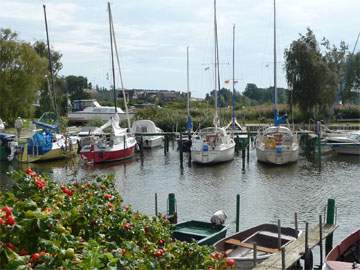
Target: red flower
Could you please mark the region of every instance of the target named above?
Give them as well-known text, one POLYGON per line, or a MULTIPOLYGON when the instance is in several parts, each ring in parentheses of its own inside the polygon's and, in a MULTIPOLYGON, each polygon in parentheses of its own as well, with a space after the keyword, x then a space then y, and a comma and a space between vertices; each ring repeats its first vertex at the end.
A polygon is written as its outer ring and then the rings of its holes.
POLYGON ((154 256, 156 257, 160 257, 164 255, 165 251, 162 249, 158 249, 154 252, 154 256))
POLYGON ((35 262, 42 256, 38 253, 34 253, 33 255, 32 253, 31 259, 34 263, 35 262))
POLYGON ((37 187, 39 189, 43 191, 44 190, 46 186, 46 182, 39 177, 35 177, 35 184, 37 187))
POLYGON ((160 245, 164 245, 165 241, 166 240, 160 239, 159 242, 160 245))
POLYGON ((71 197, 73 195, 73 191, 68 188, 64 186, 61 186, 61 189, 67 196, 71 197))
POLYGON ((9 242, 7 244, 6 242, 6 247, 14 251, 15 251, 16 247, 13 243, 9 242))
POLYGON ((108 201, 107 206, 112 209, 113 207, 113 205, 110 201, 109 203, 108 201))
POLYGON ((25 172, 26 172, 26 174, 30 175, 32 172, 33 174, 33 172, 32 168, 28 167, 30 168, 27 168, 25 172))
POLYGON ((6 216, 8 216, 12 215, 12 208, 9 207, 9 206, 5 206, 2 208, 2 212, 3 210, 6 214, 6 216))
POLYGON ((113 195, 109 194, 104 194, 104 198, 106 199, 110 199, 110 201, 113 197, 113 195))
POLYGON ((7 220, 6 219, 6 224, 11 225, 11 226, 16 224, 15 217, 11 215, 12 216, 7 216, 6 218, 7 220))
POLYGON ((0 225, 4 225, 5 222, 4 221, 0 216, 0 225))
POLYGON ((237 262, 233 259, 227 259, 226 263, 228 264, 226 265, 231 267, 235 265, 236 263, 237 262))
POLYGON ((123 228, 126 230, 130 230, 132 227, 131 223, 127 222, 128 223, 123 224, 123 228))
POLYGON ((126 205, 122 208, 126 211, 130 210, 129 209, 129 206, 127 205, 126 205))

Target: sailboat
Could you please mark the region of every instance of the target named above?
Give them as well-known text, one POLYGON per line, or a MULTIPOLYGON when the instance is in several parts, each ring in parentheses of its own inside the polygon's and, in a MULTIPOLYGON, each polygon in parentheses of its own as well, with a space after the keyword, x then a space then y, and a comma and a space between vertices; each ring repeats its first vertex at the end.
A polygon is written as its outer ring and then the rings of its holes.
POLYGON ((256 147, 256 152, 258 161, 273 164, 280 165, 298 161, 297 160, 299 151, 299 146, 296 135, 287 127, 281 126, 285 121, 285 116, 281 117, 278 115, 277 102, 277 79, 276 72, 277 68, 276 57, 276 4, 275 0, 274 1, 274 125, 269 127, 264 130, 260 130, 257 135, 255 143, 256 147))
POLYGON ((84 160, 94 163, 99 163, 122 160, 133 156, 136 144, 136 139, 132 136, 129 135, 126 128, 121 128, 119 124, 120 118, 117 112, 115 77, 115 73, 113 51, 113 46, 114 44, 117 58, 117 62, 120 76, 123 93, 126 116, 127 116, 128 129, 130 130, 130 123, 127 106, 126 97, 123 84, 118 53, 114 29, 110 3, 108 2, 109 25, 110 29, 110 38, 111 50, 112 68, 113 90, 115 111, 110 120, 102 126, 94 131, 93 134, 103 133, 106 128, 111 127, 112 129, 112 133, 104 136, 99 136, 93 137, 93 141, 89 144, 83 146, 80 152, 80 157, 84 160))
POLYGON ((234 156, 235 147, 235 143, 231 136, 227 134, 225 129, 218 126, 217 97, 217 92, 220 86, 219 69, 219 58, 217 29, 216 8, 216 0, 214 0, 214 29, 215 51, 214 72, 215 94, 215 104, 214 127, 210 127, 202 129, 195 134, 194 135, 192 141, 191 153, 193 162, 203 164, 218 163, 233 160, 234 156))

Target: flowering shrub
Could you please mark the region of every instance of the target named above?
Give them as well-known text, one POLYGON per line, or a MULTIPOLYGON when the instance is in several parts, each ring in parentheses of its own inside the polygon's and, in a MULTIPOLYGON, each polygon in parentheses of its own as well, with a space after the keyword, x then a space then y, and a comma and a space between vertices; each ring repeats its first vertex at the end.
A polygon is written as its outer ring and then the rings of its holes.
POLYGON ((121 206, 122 200, 120 196, 115 190, 112 177, 95 177, 90 181, 61 186, 47 177, 38 174, 31 169, 27 169, 25 173, 19 171, 10 173, 16 184, 11 192, 0 194, 0 269, 177 269, 231 269, 235 263, 220 256, 215 256, 211 247, 200 246, 196 243, 187 243, 175 241, 171 238, 172 227, 167 220, 160 216, 151 218, 133 210, 128 206, 121 206))

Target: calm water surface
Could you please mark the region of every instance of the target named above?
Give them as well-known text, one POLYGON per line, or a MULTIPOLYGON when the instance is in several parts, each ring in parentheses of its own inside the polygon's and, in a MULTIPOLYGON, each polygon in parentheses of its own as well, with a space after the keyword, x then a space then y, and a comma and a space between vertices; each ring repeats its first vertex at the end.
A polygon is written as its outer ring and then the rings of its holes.
MULTIPOLYGON (((360 227, 360 158, 355 156, 333 156, 325 158, 320 167, 302 157, 298 163, 289 166, 277 167, 268 166, 257 162, 255 151, 251 151, 250 158, 243 172, 241 156, 236 157, 234 161, 214 166, 195 166, 189 167, 184 162, 184 170, 179 170, 179 153, 171 149, 168 155, 164 156, 163 149, 159 148, 152 151, 147 151, 142 163, 137 155, 132 161, 95 166, 79 165, 74 166, 72 162, 58 162, 31 165, 38 170, 52 174, 57 181, 68 181, 74 178, 74 171, 78 179, 88 174, 98 173, 103 174, 115 174, 117 187, 123 197, 125 202, 131 204, 133 208, 149 215, 154 215, 154 194, 158 192, 158 203, 160 211, 165 212, 168 192, 176 193, 179 221, 191 219, 209 220, 212 214, 219 209, 223 209, 227 212, 229 222, 235 221, 236 194, 240 194, 241 202, 240 225, 242 229, 265 222, 275 222, 280 218, 283 225, 293 226, 293 213, 298 212, 300 227, 304 227, 304 221, 308 221, 313 226, 318 220, 318 216, 323 213, 328 198, 335 198, 337 207, 337 222, 340 226, 335 235, 335 243, 351 232, 360 227)), ((4 175, 7 170, 16 168, 16 164, 0 163, 0 182, 3 189, 12 182, 4 175)), ((230 231, 234 231, 235 224, 233 222, 230 231)))

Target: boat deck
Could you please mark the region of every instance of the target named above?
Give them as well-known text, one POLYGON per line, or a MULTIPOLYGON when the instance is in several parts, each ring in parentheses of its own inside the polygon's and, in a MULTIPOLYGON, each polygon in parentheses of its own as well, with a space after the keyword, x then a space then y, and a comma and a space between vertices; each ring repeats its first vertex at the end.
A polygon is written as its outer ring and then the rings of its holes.
MULTIPOLYGON (((305 234, 303 233, 299 238, 285 247, 285 269, 289 268, 297 262, 302 256, 305 252, 305 234)), ((277 252, 267 259, 252 269, 261 270, 270 270, 282 269, 282 259, 281 252, 277 252)), ((309 249, 311 249, 318 245, 320 241, 320 228, 318 224, 309 230, 308 239, 308 243, 309 249)), ((332 233, 334 232, 337 227, 337 225, 324 224, 322 227, 322 238, 324 239, 332 233)))

